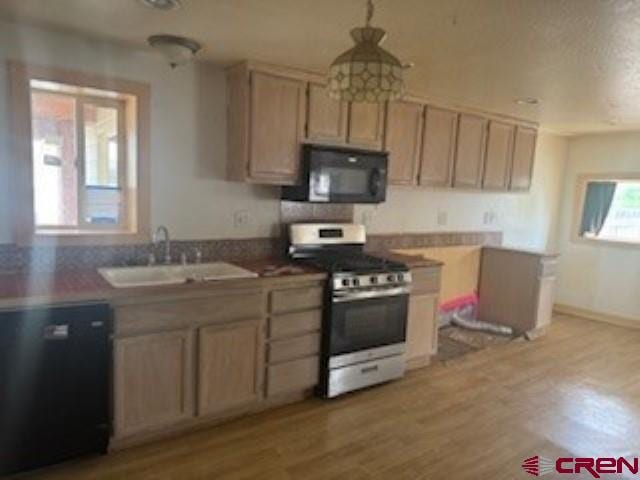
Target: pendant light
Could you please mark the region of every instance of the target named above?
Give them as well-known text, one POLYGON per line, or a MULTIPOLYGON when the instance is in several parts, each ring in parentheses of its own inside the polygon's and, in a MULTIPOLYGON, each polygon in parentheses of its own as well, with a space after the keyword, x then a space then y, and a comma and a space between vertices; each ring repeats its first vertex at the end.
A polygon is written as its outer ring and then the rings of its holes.
POLYGON ((373 0, 368 0, 366 22, 364 27, 353 28, 350 33, 356 45, 336 58, 329 68, 329 94, 331 98, 347 101, 356 102, 379 103, 400 98, 404 91, 403 72, 408 66, 403 65, 395 56, 379 46, 387 36, 384 29, 370 26, 374 11, 373 0))

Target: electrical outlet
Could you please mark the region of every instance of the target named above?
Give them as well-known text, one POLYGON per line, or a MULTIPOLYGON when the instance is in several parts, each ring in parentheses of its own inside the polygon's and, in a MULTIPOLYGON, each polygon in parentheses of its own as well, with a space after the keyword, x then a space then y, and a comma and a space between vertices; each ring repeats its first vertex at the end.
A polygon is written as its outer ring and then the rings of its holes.
POLYGON ((372 222, 374 218, 374 214, 375 214, 374 210, 366 210, 362 212, 361 217, 361 223, 365 226, 369 226, 372 222))
POLYGON ((448 212, 446 211, 441 210, 437 212, 437 225, 440 226, 446 226, 448 222, 448 212))
POLYGON ((234 212, 233 219, 233 223, 235 228, 242 228, 248 225, 249 221, 249 212, 245 210, 241 210, 234 212))
POLYGON ((496 215, 495 212, 491 211, 486 211, 483 216, 483 221, 484 225, 490 225, 494 224, 496 219, 496 215))

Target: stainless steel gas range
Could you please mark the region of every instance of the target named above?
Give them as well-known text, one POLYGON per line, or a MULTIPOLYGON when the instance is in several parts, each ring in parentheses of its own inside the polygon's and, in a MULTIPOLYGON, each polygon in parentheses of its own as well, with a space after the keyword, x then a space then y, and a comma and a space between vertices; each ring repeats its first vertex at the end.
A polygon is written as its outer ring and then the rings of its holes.
POLYGON ((324 312, 318 394, 324 397, 333 397, 351 391, 402 377, 405 371, 405 347, 408 305, 411 280, 411 275, 406 265, 363 253, 366 236, 364 226, 355 224, 295 224, 290 226, 290 241, 289 254, 294 259, 308 263, 327 271, 329 275, 324 312))

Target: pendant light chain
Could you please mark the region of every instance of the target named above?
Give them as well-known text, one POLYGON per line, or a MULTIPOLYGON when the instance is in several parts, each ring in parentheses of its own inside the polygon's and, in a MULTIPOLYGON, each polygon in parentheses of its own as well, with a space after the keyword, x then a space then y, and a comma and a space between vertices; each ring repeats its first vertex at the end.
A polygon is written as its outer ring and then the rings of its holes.
POLYGON ((371 21, 374 14, 374 10, 375 8, 373 2, 373 0, 368 0, 367 3, 367 11, 366 22, 366 26, 370 26, 371 25, 371 21))

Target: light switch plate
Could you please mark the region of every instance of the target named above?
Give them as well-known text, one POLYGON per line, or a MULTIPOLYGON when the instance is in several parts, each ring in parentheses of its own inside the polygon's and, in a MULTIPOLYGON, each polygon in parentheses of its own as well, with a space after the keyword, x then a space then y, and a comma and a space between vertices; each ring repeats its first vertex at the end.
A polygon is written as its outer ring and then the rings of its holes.
POLYGON ((241 228, 246 226, 249 222, 249 212, 245 210, 241 210, 234 212, 233 219, 234 227, 237 228, 241 228))
POLYGON ((443 210, 441 210, 437 212, 437 225, 440 226, 446 226, 448 222, 448 212, 443 210))

